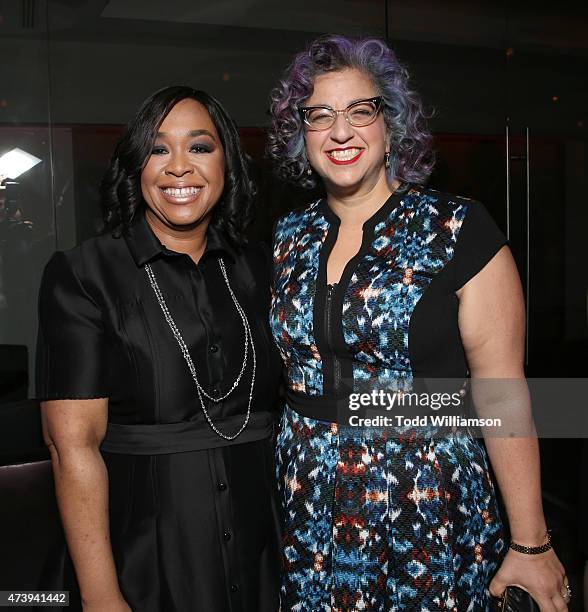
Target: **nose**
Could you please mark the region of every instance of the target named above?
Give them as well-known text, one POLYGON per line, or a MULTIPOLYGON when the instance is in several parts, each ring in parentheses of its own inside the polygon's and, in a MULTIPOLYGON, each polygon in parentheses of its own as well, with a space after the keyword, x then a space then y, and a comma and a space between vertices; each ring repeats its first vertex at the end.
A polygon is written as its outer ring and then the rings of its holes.
POLYGON ((179 178, 184 176, 193 172, 193 168, 189 160, 187 155, 182 152, 173 152, 169 155, 165 169, 165 173, 179 178))
POLYGON ((330 135, 331 139, 339 143, 343 143, 351 139, 354 135, 353 129, 346 119, 343 113, 341 113, 336 115, 335 121, 332 125, 330 135))

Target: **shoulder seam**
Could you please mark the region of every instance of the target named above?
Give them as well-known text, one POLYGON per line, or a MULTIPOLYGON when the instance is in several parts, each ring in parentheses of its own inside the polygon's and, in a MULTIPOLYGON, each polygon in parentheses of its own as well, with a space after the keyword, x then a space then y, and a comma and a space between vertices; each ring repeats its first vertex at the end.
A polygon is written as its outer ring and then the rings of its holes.
POLYGON ((312 202, 303 207, 299 207, 282 215, 278 220, 278 224, 288 219, 295 218, 298 216, 300 217, 307 213, 311 212, 319 203, 320 199, 312 202))
MULTIPOLYGON (((70 269, 72 274, 83 293, 101 312, 102 309, 85 286, 85 285, 76 268, 68 255, 73 249, 69 251, 56 251, 56 254, 60 253, 70 269)), ((78 246, 80 255, 80 261, 81 267, 85 270, 84 251, 83 247, 84 243, 78 246)))

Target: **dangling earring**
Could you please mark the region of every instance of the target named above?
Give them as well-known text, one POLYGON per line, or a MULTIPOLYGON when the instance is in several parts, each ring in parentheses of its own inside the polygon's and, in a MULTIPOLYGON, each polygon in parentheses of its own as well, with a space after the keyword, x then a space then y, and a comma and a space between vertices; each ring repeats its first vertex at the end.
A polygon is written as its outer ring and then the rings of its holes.
POLYGON ((309 165, 306 171, 306 172, 308 176, 312 175, 312 169, 309 165))
POLYGON ((386 152, 384 158, 385 164, 385 168, 388 169, 390 168, 390 152, 386 152))

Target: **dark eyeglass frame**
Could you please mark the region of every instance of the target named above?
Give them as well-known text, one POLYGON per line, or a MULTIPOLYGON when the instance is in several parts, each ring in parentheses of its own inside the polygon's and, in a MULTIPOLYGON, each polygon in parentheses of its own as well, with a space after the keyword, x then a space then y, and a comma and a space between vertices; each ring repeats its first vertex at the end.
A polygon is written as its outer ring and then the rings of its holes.
POLYGON ((337 110, 325 105, 321 105, 302 107, 298 109, 303 122, 309 128, 314 131, 321 131, 329 129, 333 126, 339 114, 344 114, 346 121, 353 127, 365 127, 372 124, 376 119, 381 109, 383 98, 382 96, 378 96, 374 97, 358 100, 349 105, 344 109, 337 110), (367 102, 374 103, 376 111, 372 120, 365 124, 359 126, 352 123, 349 118, 349 111, 356 106, 367 102), (334 113, 331 123, 327 126, 318 128, 311 125, 308 120, 308 116, 309 112, 317 109, 323 109, 334 113))

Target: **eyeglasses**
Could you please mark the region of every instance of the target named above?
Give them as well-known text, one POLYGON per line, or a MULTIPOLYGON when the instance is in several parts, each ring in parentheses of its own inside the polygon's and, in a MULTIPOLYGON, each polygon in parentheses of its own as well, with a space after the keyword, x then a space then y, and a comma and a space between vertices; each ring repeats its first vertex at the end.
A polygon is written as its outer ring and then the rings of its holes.
POLYGON ((382 100, 381 96, 360 100, 353 103, 343 110, 335 110, 328 106, 317 106, 301 107, 299 111, 305 124, 313 130, 319 131, 329 129, 335 123, 336 119, 339 114, 344 114, 346 120, 352 127, 363 127, 369 125, 375 121, 381 106, 382 100))

